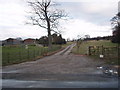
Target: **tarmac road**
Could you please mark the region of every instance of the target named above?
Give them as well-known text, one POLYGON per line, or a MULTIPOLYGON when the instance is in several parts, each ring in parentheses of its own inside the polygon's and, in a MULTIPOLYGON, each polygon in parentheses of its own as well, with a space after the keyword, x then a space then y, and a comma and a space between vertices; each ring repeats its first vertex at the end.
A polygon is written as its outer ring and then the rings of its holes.
POLYGON ((92 82, 85 81, 87 82, 79 81, 48 81, 50 80, 42 81, 30 81, 16 80, 3 80, 3 88, 118 88, 118 82, 117 82, 113 80, 112 83, 110 80, 109 83, 105 81, 101 82, 96 81, 92 82))
POLYGON ((104 65, 104 62, 102 61, 97 60, 97 61, 91 59, 86 56, 80 55, 75 55, 70 53, 72 48, 76 45, 74 44, 72 44, 65 49, 53 55, 45 57, 41 59, 34 61, 21 63, 21 64, 12 65, 3 67, 2 70, 2 88, 118 88, 119 84, 118 81, 119 81, 117 77, 108 77, 103 75, 102 71, 97 69, 96 67, 100 65, 104 65))

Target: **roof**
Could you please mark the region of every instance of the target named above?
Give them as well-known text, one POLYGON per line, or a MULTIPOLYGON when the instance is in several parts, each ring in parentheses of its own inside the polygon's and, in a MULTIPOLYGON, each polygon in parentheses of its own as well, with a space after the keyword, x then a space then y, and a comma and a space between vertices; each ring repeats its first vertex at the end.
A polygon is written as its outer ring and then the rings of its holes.
POLYGON ((35 39, 29 38, 27 39, 25 39, 24 42, 28 42, 35 41, 35 39))

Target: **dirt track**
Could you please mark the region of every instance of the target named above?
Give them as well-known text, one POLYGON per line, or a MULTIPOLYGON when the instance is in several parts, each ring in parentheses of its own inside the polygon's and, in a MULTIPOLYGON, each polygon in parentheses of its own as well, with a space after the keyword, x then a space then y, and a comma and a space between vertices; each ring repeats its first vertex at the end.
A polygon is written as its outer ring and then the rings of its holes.
MULTIPOLYGON (((19 64, 8 66, 3 67, 3 79, 11 79, 34 80, 89 80, 92 76, 92 79, 90 80, 94 80, 94 78, 100 80, 102 72, 98 70, 97 69, 96 67, 102 64, 103 64, 103 62, 96 60, 96 61, 91 59, 86 56, 76 55, 71 54, 70 52, 74 45, 75 44, 68 46, 67 48, 62 51, 55 54, 51 56, 46 57, 35 61, 27 62, 19 64), (95 78, 96 75, 99 78, 95 78), (87 78, 88 76, 88 79, 87 78)), ((103 80, 102 78, 101 80, 103 80)))
POLYGON ((118 82, 118 78, 104 76, 102 71, 97 69, 97 66, 102 65, 105 63, 100 60, 93 60, 89 58, 86 56, 79 55, 75 55, 70 53, 71 50, 75 44, 68 46, 67 48, 51 56, 48 56, 41 59, 35 61, 27 62, 19 64, 7 66, 3 67, 2 78, 2 87, 5 88, 46 88, 87 88, 118 88, 119 83, 118 82))

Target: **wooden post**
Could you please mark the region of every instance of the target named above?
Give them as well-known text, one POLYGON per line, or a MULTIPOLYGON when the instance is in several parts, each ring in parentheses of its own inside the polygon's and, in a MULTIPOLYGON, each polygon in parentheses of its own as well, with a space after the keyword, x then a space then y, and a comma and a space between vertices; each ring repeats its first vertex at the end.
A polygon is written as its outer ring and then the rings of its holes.
POLYGON ((21 51, 19 51, 19 59, 21 60, 22 59, 21 56, 21 51))
POLYGON ((89 51, 89 55, 91 55, 91 49, 90 51, 91 47, 90 46, 88 47, 89 51))
POLYGON ((7 61, 9 64, 10 60, 10 55, 8 51, 7 55, 8 59, 7 61))
POLYGON ((35 57, 35 48, 34 50, 34 59, 35 57))
POLYGON ((29 49, 27 50, 28 58, 29 60, 29 49))
POLYGON ((77 41, 77 53, 79 53, 79 41, 77 41))
POLYGON ((104 55, 104 49, 102 44, 102 50, 101 54, 104 55))

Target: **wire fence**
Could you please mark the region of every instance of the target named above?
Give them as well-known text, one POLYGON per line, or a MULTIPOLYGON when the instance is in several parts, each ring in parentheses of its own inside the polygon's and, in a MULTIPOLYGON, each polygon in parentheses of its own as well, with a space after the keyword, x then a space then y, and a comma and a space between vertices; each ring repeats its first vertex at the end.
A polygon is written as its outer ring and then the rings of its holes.
POLYGON ((98 46, 89 46, 88 53, 89 51, 89 55, 94 55, 98 56, 103 55, 104 58, 109 59, 115 59, 113 60, 117 59, 115 60, 120 60, 120 56, 119 58, 120 54, 119 51, 120 53, 120 47, 118 46, 114 47, 110 47, 98 46))
POLYGON ((54 47, 50 50, 46 47, 35 47, 37 46, 26 48, 28 49, 21 47, 3 47, 2 52, 2 65, 6 65, 15 63, 19 63, 24 61, 28 61, 37 59, 45 55, 47 55, 47 53, 55 51, 61 48, 61 46, 57 46, 59 45, 55 46, 52 46, 54 47))

